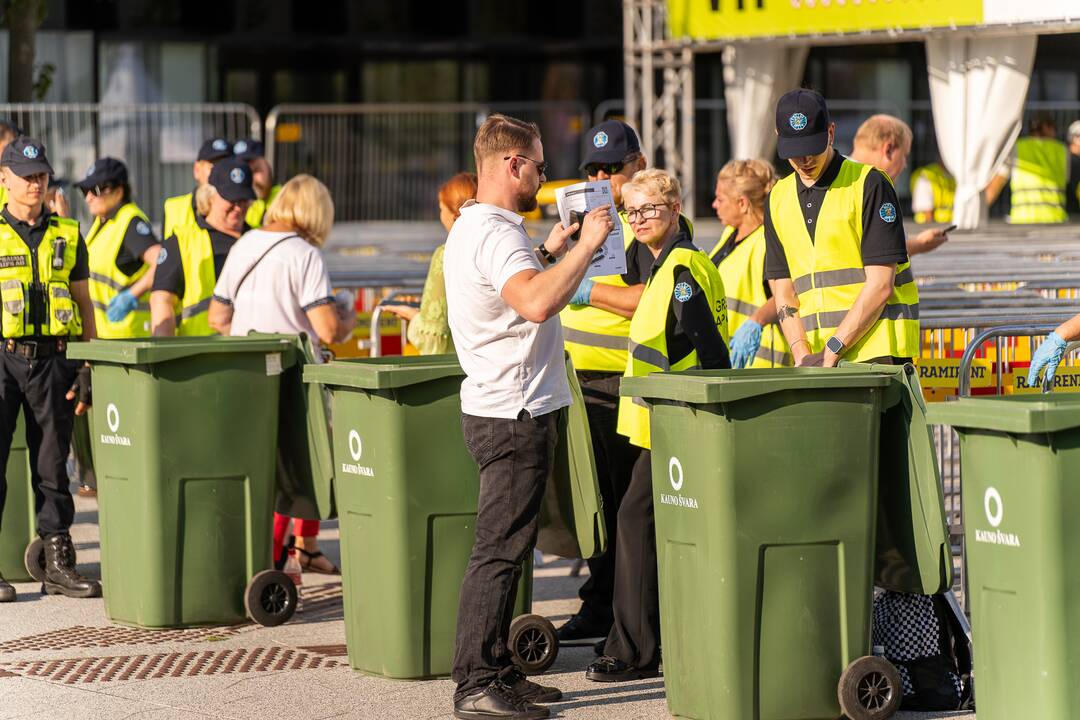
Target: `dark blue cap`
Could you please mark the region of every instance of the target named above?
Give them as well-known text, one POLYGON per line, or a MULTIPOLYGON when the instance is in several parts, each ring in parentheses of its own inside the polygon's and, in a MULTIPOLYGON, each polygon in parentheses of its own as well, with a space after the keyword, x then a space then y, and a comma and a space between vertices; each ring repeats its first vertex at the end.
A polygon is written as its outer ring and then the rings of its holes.
POLYGON ((236 158, 231 157, 215 164, 209 176, 209 184, 214 187, 221 196, 231 202, 238 202, 244 200, 254 200, 256 196, 253 186, 251 170, 246 163, 236 158))
POLYGON ((209 161, 213 162, 233 155, 232 143, 223 137, 216 137, 205 140, 198 152, 197 160, 202 161, 209 161))
POLYGON ((784 159, 822 154, 828 146, 828 129, 830 122, 830 116, 824 97, 813 90, 799 89, 787 93, 778 100, 776 111, 776 129, 779 137, 777 151, 778 155, 784 159))
POLYGON ((117 159, 110 157, 105 157, 97 160, 90 166, 84 178, 75 185, 84 193, 96 187, 114 187, 122 185, 128 182, 128 172, 124 163, 117 159))
POLYGON ((6 145, 0 158, 0 166, 7 167, 19 177, 26 177, 42 173, 53 174, 53 170, 47 159, 45 146, 38 140, 21 135, 6 145))
POLYGON ((614 163, 621 162, 629 155, 640 151, 640 143, 637 135, 633 128, 626 123, 616 120, 609 120, 601 123, 587 131, 584 136, 584 144, 583 160, 579 168, 584 169, 586 165, 597 163, 614 163))
POLYGON ((264 144, 259 140, 252 138, 245 138, 236 141, 233 146, 233 152, 236 157, 244 161, 248 161, 258 157, 265 157, 264 144))

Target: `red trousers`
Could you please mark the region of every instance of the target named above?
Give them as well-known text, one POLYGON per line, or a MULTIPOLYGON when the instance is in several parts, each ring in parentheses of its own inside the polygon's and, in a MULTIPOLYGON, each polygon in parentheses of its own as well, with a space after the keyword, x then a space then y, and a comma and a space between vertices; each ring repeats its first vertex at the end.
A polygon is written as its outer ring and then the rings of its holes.
MULTIPOLYGON (((274 517, 272 557, 276 559, 280 557, 285 541, 291 517, 275 513, 274 517)), ((308 520, 297 518, 294 522, 294 535, 305 538, 317 536, 319 532, 320 524, 318 520, 308 520)))

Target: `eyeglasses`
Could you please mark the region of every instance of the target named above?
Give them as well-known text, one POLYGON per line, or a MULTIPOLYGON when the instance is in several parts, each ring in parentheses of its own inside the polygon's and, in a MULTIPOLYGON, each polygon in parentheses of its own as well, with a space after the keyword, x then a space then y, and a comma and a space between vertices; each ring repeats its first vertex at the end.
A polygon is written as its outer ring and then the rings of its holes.
POLYGON ((514 158, 523 159, 533 163, 536 167, 539 175, 545 175, 549 165, 547 162, 540 162, 523 155, 516 154, 514 155, 503 157, 504 161, 514 158))
POLYGON ((669 204, 664 203, 662 204, 647 204, 637 208, 626 208, 626 218, 629 223, 634 223, 640 220, 648 220, 657 218, 660 214, 660 208, 665 207, 670 207, 669 204))
POLYGON ((115 186, 102 186, 96 185, 86 191, 89 193, 96 196, 100 196, 108 193, 115 189, 115 186))
POLYGON ((619 162, 607 163, 590 163, 583 166, 587 176, 594 177, 598 175, 601 171, 610 176, 620 173, 626 165, 637 160, 638 154, 631 154, 619 162))

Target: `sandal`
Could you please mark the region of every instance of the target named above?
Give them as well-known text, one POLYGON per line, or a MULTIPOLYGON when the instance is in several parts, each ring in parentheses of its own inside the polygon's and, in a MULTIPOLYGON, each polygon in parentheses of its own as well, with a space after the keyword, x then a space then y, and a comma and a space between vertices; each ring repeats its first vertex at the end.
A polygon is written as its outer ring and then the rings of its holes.
POLYGON ((341 575, 340 569, 335 565, 320 551, 313 553, 298 547, 296 549, 300 555, 300 563, 302 571, 330 575, 341 575), (315 566, 314 561, 319 558, 324 558, 330 566, 329 570, 315 566))

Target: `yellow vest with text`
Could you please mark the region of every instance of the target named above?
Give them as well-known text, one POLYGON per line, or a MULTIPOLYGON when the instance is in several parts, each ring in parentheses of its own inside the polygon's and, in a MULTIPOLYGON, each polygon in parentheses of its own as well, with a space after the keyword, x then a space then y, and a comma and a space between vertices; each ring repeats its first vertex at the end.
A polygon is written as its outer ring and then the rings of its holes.
POLYGON ((193 206, 193 192, 166 199, 164 203, 164 217, 162 238, 166 239, 177 233, 177 228, 188 225, 195 226, 196 222, 193 206))
MULTIPOLYGON (((630 324, 628 349, 629 353, 624 375, 630 377, 647 375, 654 372, 678 371, 696 368, 699 364, 696 350, 692 350, 686 357, 671 362, 666 344, 668 315, 673 299, 677 274, 684 268, 689 271, 704 293, 723 341, 728 344, 728 324, 725 289, 720 274, 707 255, 700 250, 677 247, 670 251, 659 268, 655 268, 647 283, 636 311, 630 324)), ((631 444, 647 449, 651 447, 648 409, 643 400, 635 397, 620 397, 616 432, 627 437, 631 444)))
POLYGON ((920 224, 932 222, 939 223, 948 223, 952 222, 956 184, 955 180, 944 167, 937 163, 932 164, 915 169, 911 175, 910 184, 913 194, 917 183, 921 178, 925 178, 930 184, 933 192, 933 210, 914 213, 915 222, 920 224))
MULTIPOLYGON (((770 215, 787 259, 791 276, 800 304, 799 312, 812 352, 820 352, 854 304, 865 283, 865 272, 861 255, 863 191, 866 179, 875 168, 846 159, 821 204, 814 241, 809 237, 797 193, 798 173, 793 173, 778 182, 769 195, 770 215)), ((919 354, 918 294, 909 261, 897 265, 893 290, 879 318, 858 341, 844 350, 843 359, 855 362, 886 356, 913 357, 919 354)), ((899 223, 898 210, 894 209, 895 221, 899 223)))
MULTIPOLYGON (((728 316, 727 337, 732 337, 739 326, 768 301, 764 285, 765 236, 763 224, 737 244, 733 250, 717 266, 725 288, 728 316)), ((793 358, 779 326, 775 322, 762 327, 761 344, 754 358, 748 366, 753 368, 793 367, 793 358)), ((717 254, 735 232, 735 228, 725 227, 718 242, 709 254, 714 263, 717 254)))
POLYGON ((266 210, 281 191, 281 185, 274 185, 271 188, 266 199, 254 199, 245 216, 245 222, 251 228, 257 228, 261 227, 266 210))
POLYGON ((54 216, 49 218, 49 225, 36 252, 32 252, 16 231, 0 216, 0 302, 2 306, 0 329, 4 338, 17 338, 33 336, 63 337, 80 335, 82 331, 82 319, 71 293, 70 274, 75 265, 79 240, 79 225, 76 220, 54 216), (33 308, 42 314, 36 319, 32 313, 32 306, 44 302, 44 308, 33 308), (39 299, 31 303, 32 295, 39 299))
POLYGON ((145 263, 132 275, 127 275, 117 267, 116 260, 131 222, 143 222, 149 226, 149 218, 133 203, 127 203, 118 209, 113 218, 102 224, 99 218, 95 220, 86 238, 89 260, 89 293, 94 312, 97 337, 107 339, 150 337, 150 326, 149 291, 140 296, 136 308, 119 322, 109 321, 106 312, 110 301, 118 294, 132 285, 149 270, 145 263))
POLYGON ((1068 220, 1065 204, 1068 154, 1066 146, 1058 140, 1047 138, 1025 137, 1016 141, 1016 162, 1010 178, 1011 202, 1008 222, 1015 224, 1063 223, 1068 220))
POLYGON ((181 336, 206 336, 215 334, 208 322, 208 311, 216 281, 216 275, 212 244, 209 232, 193 222, 192 225, 180 228, 177 233, 184 276, 184 294, 179 300, 176 335, 181 336))

